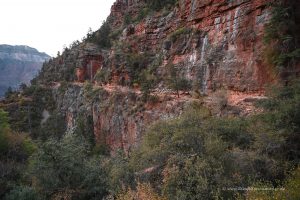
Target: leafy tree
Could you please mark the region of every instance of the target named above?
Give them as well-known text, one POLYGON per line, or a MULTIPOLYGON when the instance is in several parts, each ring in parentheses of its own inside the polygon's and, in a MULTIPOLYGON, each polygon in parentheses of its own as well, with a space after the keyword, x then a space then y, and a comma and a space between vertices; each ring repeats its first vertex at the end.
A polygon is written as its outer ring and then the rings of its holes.
POLYGON ((142 73, 147 67, 148 62, 149 60, 149 56, 148 54, 144 54, 130 53, 131 54, 127 54, 126 58, 127 66, 127 70, 131 79, 131 84, 139 83, 143 82, 142 77, 143 79, 142 73))
POLYGON ((300 194, 299 190, 300 184, 300 168, 297 168, 296 170, 291 173, 289 177, 285 180, 283 185, 282 186, 274 187, 272 184, 268 183, 264 183, 260 182, 253 185, 253 188, 255 188, 258 190, 251 190, 246 193, 246 199, 249 200, 259 199, 270 200, 296 200, 300 199, 300 194))
POLYGON ((30 173, 35 181, 35 186, 41 194, 45 194, 47 197, 52 198, 76 197, 76 199, 102 199, 107 193, 107 180, 104 169, 101 164, 101 160, 97 158, 89 158, 89 147, 82 137, 74 135, 66 135, 61 141, 57 141, 51 139, 41 145, 40 149, 33 157, 31 161, 31 168, 30 173))
MULTIPOLYGON (((291 130, 295 130, 291 124, 298 124, 296 118, 298 110, 286 109, 281 104, 285 104, 289 103, 294 108, 299 101, 294 99, 297 95, 296 85, 285 89, 289 97, 281 100, 277 96, 273 99, 266 100, 265 105, 274 105, 274 110, 263 114, 246 118, 234 119, 223 118, 223 119, 212 117, 209 111, 196 104, 192 104, 179 118, 163 122, 159 122, 150 129, 145 136, 141 146, 131 157, 131 164, 137 173, 140 180, 144 182, 149 182, 153 185, 157 186, 159 190, 170 199, 213 199, 218 198, 233 199, 239 195, 243 195, 243 192, 238 193, 225 189, 231 187, 248 187, 254 182, 260 180, 268 181, 272 184, 277 184, 284 180, 286 171, 290 169, 292 163, 299 163, 293 156, 293 162, 290 163, 290 158, 285 159, 285 147, 289 142, 289 134, 291 130), (289 125, 279 128, 276 124, 288 119, 293 119, 286 121, 289 125), (284 114, 284 118, 278 118, 281 120, 269 120, 284 114), (275 105, 281 105, 279 108, 275 105)), ((297 155, 297 141, 294 141, 292 151, 297 155)))
POLYGON ((173 65, 169 65, 168 68, 169 76, 167 82, 168 80, 168 86, 172 89, 176 91, 177 93, 178 99, 179 97, 179 91, 182 90, 186 91, 191 89, 192 86, 191 85, 190 81, 189 81, 183 77, 180 76, 180 73, 178 69, 173 65))
POLYGON ((295 70, 296 64, 300 58, 300 36, 300 30, 299 25, 300 15, 298 11, 300 7, 299 3, 297 1, 289 0, 280 0, 278 1, 271 1, 271 6, 272 10, 270 22, 266 25, 265 34, 266 50, 265 48, 267 62, 274 66, 276 66, 280 73, 281 72, 287 70, 295 70))
POLYGON ((251 131, 249 131, 249 128, 250 124, 249 120, 242 118, 213 118, 208 125, 208 129, 209 129, 215 133, 219 137, 224 141, 226 141, 229 145, 233 147, 237 147, 241 149, 245 149, 250 148, 253 143, 255 138, 251 131))
POLYGON ((264 121, 272 127, 277 136, 280 136, 284 142, 280 146, 278 153, 282 153, 281 156, 283 156, 296 165, 300 162, 300 148, 299 144, 300 138, 299 134, 300 132, 300 83, 298 79, 290 81, 289 85, 285 86, 279 85, 274 87, 269 94, 269 98, 265 100, 260 101, 259 105, 263 107, 267 112, 261 116, 260 120, 264 121))
POLYGON ((54 110, 55 104, 51 90, 36 85, 32 85, 23 91, 23 95, 19 96, 16 94, 15 98, 12 100, 12 104, 6 107, 5 110, 9 113, 11 126, 13 126, 15 131, 26 132, 32 133, 32 138, 39 137, 39 131, 41 123, 42 118, 42 114, 44 109, 50 111, 54 110))
POLYGON ((140 200, 167 200, 167 198, 161 196, 154 191, 150 184, 138 183, 137 188, 138 189, 134 190, 129 189, 126 191, 124 191, 117 196, 117 200, 131 200, 135 199, 140 200))
POLYGON ((29 137, 25 134, 21 134, 13 132, 10 128, 8 122, 8 118, 7 113, 0 109, 0 168, 1 166, 0 175, 0 198, 2 198, 5 194, 11 190, 13 185, 17 184, 21 177, 22 173, 25 169, 26 162, 28 158, 31 154, 35 152, 36 146, 29 137))
POLYGON ((141 91, 143 96, 142 97, 143 101, 145 101, 149 100, 149 99, 151 95, 150 95, 155 85, 156 80, 153 78, 145 77, 143 81, 141 83, 141 91))
MULTIPOLYGON (((198 108, 196 110, 192 109, 188 110, 183 116, 176 120, 172 120, 168 122, 161 122, 154 126, 147 134, 140 150, 133 157, 132 161, 137 171, 142 171, 150 167, 154 167, 158 168, 157 173, 161 174, 154 177, 149 177, 144 180, 149 181, 154 185, 158 185, 163 183, 163 190, 165 195, 170 199, 209 199, 220 193, 220 189, 225 184, 224 181, 233 178, 226 174, 225 166, 230 166, 226 161, 230 159, 226 150, 228 145, 210 133, 205 131, 204 120, 210 117, 209 113, 206 109, 198 108)), ((227 171, 233 171, 233 168, 228 167, 227 171)))
POLYGON ((82 136, 86 139, 89 143, 90 144, 94 145, 95 143, 94 132, 94 128, 93 119, 91 115, 87 116, 84 114, 79 114, 79 115, 76 120, 76 125, 77 125, 75 130, 75 134, 82 136))
POLYGON ((33 188, 25 186, 21 186, 17 187, 12 190, 6 195, 5 200, 38 200, 42 198, 40 197, 39 197, 37 193, 33 188))
POLYGON ((111 46, 111 42, 110 38, 111 28, 108 22, 109 21, 104 21, 101 26, 100 29, 92 33, 90 30, 88 33, 88 35, 86 39, 87 42, 91 42, 96 44, 100 46, 98 47, 105 48, 110 48, 111 46))
POLYGON ((65 117, 60 113, 56 111, 54 113, 53 111, 45 123, 41 124, 40 128, 39 129, 38 138, 43 141, 45 141, 50 138, 54 138, 58 139, 62 138, 66 130, 66 126, 65 117))
POLYGON ((129 164, 129 158, 125 156, 123 150, 118 150, 120 151, 117 151, 116 155, 111 158, 110 161, 109 165, 107 166, 109 169, 109 178, 110 192, 115 195, 120 193, 125 186, 127 187, 131 187, 135 186, 134 173, 132 169, 129 164))

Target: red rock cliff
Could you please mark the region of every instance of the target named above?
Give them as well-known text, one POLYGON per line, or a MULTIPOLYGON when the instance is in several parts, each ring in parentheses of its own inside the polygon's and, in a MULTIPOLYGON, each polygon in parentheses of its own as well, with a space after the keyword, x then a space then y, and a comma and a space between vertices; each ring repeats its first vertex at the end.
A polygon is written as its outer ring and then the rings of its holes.
MULTIPOLYGON (((212 90, 220 88, 224 88, 237 91, 256 91, 261 90, 264 84, 269 81, 268 73, 262 62, 262 49, 263 51, 262 39, 264 31, 264 26, 268 19, 269 15, 269 11, 266 5, 268 0, 207 0, 203 1, 191 0, 180 0, 178 6, 165 17, 158 13, 154 16, 146 19, 137 24, 132 24, 125 29, 121 40, 128 42, 132 45, 139 51, 153 51, 157 53, 162 53, 164 57, 164 63, 171 63, 182 66, 185 76, 190 79, 195 80, 200 80, 199 89, 205 94, 212 90), (168 36, 178 30, 189 27, 197 33, 195 33, 185 37, 174 43, 170 42, 168 36), (138 37, 140 42, 135 42, 138 37)), ((139 5, 128 5, 121 1, 117 1, 112 8, 111 16, 118 19, 125 13, 129 13, 133 15, 137 12, 139 5)), ((119 22, 114 24, 116 28, 120 25, 119 22)))
POLYGON ((213 113, 223 115, 248 114, 255 111, 251 103, 258 98, 262 98, 264 85, 270 81, 268 70, 264 65, 262 60, 264 26, 269 18, 269 10, 267 6, 268 0, 180 0, 171 10, 163 12, 155 12, 139 20, 134 20, 127 25, 123 24, 126 15, 136 19, 145 6, 145 2, 141 0, 117 0, 112 7, 108 21, 112 31, 121 33, 113 42, 111 48, 105 51, 101 50, 97 45, 83 43, 75 47, 59 58, 49 63, 40 76, 45 78, 47 73, 60 72, 51 81, 60 81, 65 77, 61 75, 77 67, 77 79, 73 70, 74 77, 67 76, 68 81, 83 81, 94 78, 96 70, 101 69, 106 80, 99 85, 94 84, 93 93, 86 92, 82 83, 73 83, 64 94, 58 97, 58 107, 67 115, 68 131, 72 131, 76 126, 76 120, 82 113, 87 117, 92 118, 95 137, 98 142, 107 144, 113 149, 122 148, 127 151, 139 142, 146 127, 157 120, 172 118, 178 116, 187 104, 194 101, 202 102, 211 107, 213 113), (187 80, 193 86, 187 91, 180 91, 178 98, 175 91, 170 90, 167 79, 170 65, 178 69, 178 76, 187 80), (148 75, 156 80, 156 85, 151 91, 152 101, 145 102, 139 89, 141 80, 137 78, 137 74, 141 76, 150 70, 152 74, 148 75), (204 96, 201 101, 192 93, 204 96), (92 68, 91 72, 86 68, 89 64, 92 68), (92 60, 96 64, 91 66, 92 60))

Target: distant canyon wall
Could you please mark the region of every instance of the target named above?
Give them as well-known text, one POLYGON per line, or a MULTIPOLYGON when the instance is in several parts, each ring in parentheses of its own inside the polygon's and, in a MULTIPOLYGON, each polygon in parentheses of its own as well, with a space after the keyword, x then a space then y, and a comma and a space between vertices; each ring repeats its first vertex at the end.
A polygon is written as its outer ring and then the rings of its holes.
POLYGON ((53 83, 50 87, 54 88, 57 102, 58 109, 65 115, 68 131, 74 131, 78 124, 78 118, 89 119, 96 141, 108 145, 113 150, 121 148, 127 151, 139 143, 146 128, 157 120, 173 118, 181 114, 188 105, 194 102, 202 103, 211 108, 215 115, 246 115, 256 110, 251 104, 257 99, 263 98, 265 84, 273 81, 267 67, 263 61, 263 44, 264 28, 270 17, 270 9, 266 0, 181 0, 168 11, 163 10, 147 15, 139 21, 135 20, 141 15, 141 10, 145 10, 146 4, 144 0, 133 1, 117 0, 113 6, 107 21, 115 38, 110 48, 101 48, 95 44, 84 42, 64 52, 63 55, 46 63, 38 79, 39 83, 44 84, 53 83), (138 78, 136 74, 142 68, 145 73, 151 71, 152 76, 159 81, 152 90, 152 101, 144 102, 139 83, 133 84, 138 78), (192 87, 186 92, 180 91, 179 97, 168 86, 167 79, 170 67, 176 68, 178 72, 177 76, 190 82, 192 87), (97 70, 102 70, 104 78, 109 77, 103 82, 98 82, 94 76, 97 70), (91 81, 92 91, 86 91, 84 81, 91 81), (62 90, 59 82, 67 82, 70 84, 62 90), (123 24, 127 17, 129 24, 123 24), (192 94, 197 93, 198 97, 192 94))
POLYGON ((47 54, 38 52, 36 49, 26 46, 20 46, 0 45, 0 97, 4 95, 5 91, 10 87, 15 89, 22 83, 28 84, 32 78, 34 78, 42 67, 43 62, 48 60, 51 58, 47 54))

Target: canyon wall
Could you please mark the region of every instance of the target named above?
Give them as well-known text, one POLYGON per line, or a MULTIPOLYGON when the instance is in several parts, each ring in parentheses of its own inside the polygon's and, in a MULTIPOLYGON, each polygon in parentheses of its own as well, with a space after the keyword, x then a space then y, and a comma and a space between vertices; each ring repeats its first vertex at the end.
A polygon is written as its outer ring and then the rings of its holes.
POLYGON ((17 89, 21 83, 29 84, 30 80, 36 76, 42 67, 43 62, 48 60, 51 58, 47 54, 38 52, 36 49, 26 46, 20 46, 0 45, 0 97, 4 95, 5 91, 10 87, 14 89, 17 89))
MULTIPOLYGON (((268 21, 269 13, 267 6, 268 1, 258 0, 208 0, 204 1, 190 0, 180 0, 177 7, 171 12, 164 16, 165 13, 158 13, 141 21, 140 23, 128 26, 121 39, 132 45, 138 52, 151 52, 163 54, 164 61, 163 69, 167 63, 172 63, 182 68, 183 75, 192 80, 199 80, 199 89, 201 93, 206 94, 213 90, 221 88, 237 91, 258 91, 262 89, 264 84, 269 81, 268 72, 262 61, 264 24, 268 21), (181 29, 191 29, 193 33, 188 33, 174 42, 167 36, 181 29)), ((123 1, 117 1, 113 7, 111 16, 118 19, 125 13, 129 13, 134 16, 140 8, 140 4, 128 4, 123 1)), ((118 21, 114 25, 116 29, 122 23, 118 21)))
POLYGON ((84 42, 66 50, 62 55, 47 63, 37 79, 38 83, 52 87, 57 101, 57 109, 62 111, 66 118, 68 131, 72 132, 76 129, 78 116, 84 116, 90 119, 96 141, 108 145, 113 150, 121 148, 128 152, 134 146, 138 144, 146 128, 157 120, 173 118, 181 114, 185 107, 195 102, 209 106, 215 115, 247 115, 257 111, 252 105, 255 100, 263 98, 265 84, 273 81, 267 68, 263 61, 263 44, 264 26, 268 21, 270 14, 266 0, 181 0, 169 10, 153 11, 141 18, 141 11, 146 11, 146 2, 139 0, 133 1, 117 0, 112 7, 110 15, 107 20, 113 35, 117 35, 112 42, 111 48, 103 48, 89 42, 84 42), (169 67, 177 69, 177 76, 189 82, 191 86, 188 90, 174 91, 168 85, 169 67), (141 75, 148 73, 157 81, 150 93, 151 100, 143 100, 142 84, 141 75), (108 73, 107 81, 98 81, 96 70, 108 73), (61 82, 68 82, 68 86, 61 90, 61 82), (132 19, 128 24, 123 22, 128 16, 132 19), (88 84, 83 81, 89 81, 92 86, 88 90, 88 84))

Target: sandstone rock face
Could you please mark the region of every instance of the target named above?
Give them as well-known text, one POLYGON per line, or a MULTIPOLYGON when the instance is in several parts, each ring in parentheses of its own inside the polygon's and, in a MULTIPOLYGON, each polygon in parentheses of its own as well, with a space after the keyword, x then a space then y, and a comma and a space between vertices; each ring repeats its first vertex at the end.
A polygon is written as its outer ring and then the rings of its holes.
POLYGON ((4 93, 8 87, 13 87, 11 88, 17 89, 20 84, 23 83, 28 84, 32 78, 37 75, 38 72, 41 68, 44 61, 49 60, 50 56, 46 55, 48 54, 38 52, 36 49, 26 46, 20 46, 0 45, 0 98, 4 93))
POLYGON ((128 25, 124 25, 125 15, 129 15, 135 20, 146 5, 144 0, 117 0, 112 7, 108 21, 113 31, 120 31, 120 35, 113 43, 112 48, 104 50, 93 44, 83 42, 45 65, 38 79, 40 83, 68 81, 73 83, 62 93, 57 91, 57 87, 54 88, 58 107, 66 116, 68 131, 72 132, 76 129, 78 118, 83 115, 85 119, 90 119, 96 142, 106 144, 113 150, 121 148, 128 152, 133 147, 138 144, 144 132, 146 127, 158 120, 173 118, 181 114, 184 108, 192 102, 199 101, 212 109, 212 113, 218 115, 246 115, 257 110, 253 107, 253 100, 264 98, 264 85, 271 81, 268 70, 263 62, 263 42, 264 26, 268 21, 270 15, 266 0, 179 0, 177 5, 168 12, 157 12, 128 25), (136 82, 136 74, 140 69, 154 71, 152 75, 159 80, 153 89, 151 95, 155 97, 155 102, 143 102, 139 84, 136 82), (180 91, 179 98, 174 91, 169 89, 166 79, 170 65, 178 70, 178 76, 184 78, 191 83, 192 89, 186 92, 180 91), (95 73, 100 69, 109 72, 110 77, 108 83, 99 85, 95 82, 91 91, 87 91, 82 81, 93 80, 95 73), (202 95, 201 101, 191 93, 202 95))
MULTIPOLYGON (((180 0, 178 6, 166 16, 157 15, 146 19, 135 25, 135 33, 128 36, 128 34, 122 39, 133 45, 132 38, 139 38, 140 42, 134 47, 140 51, 151 51, 164 54, 164 64, 172 63, 182 69, 184 75, 188 78, 194 81, 198 81, 198 87, 202 94, 207 94, 211 91, 221 88, 237 91, 255 91, 262 90, 265 83, 270 81, 268 72, 262 62, 262 53, 263 48, 262 39, 264 31, 264 26, 269 18, 269 11, 267 6, 268 0, 222 0, 218 1, 214 0, 201 1, 193 0, 180 0), (194 32, 181 36, 177 42, 171 42, 169 37, 171 33, 182 29, 190 29, 194 32), (165 44, 170 44, 167 49, 165 44)), ((127 10, 128 14, 134 12, 137 8, 133 6, 128 6, 121 1, 117 1, 113 8, 112 16, 116 18, 127 10)))
POLYGON ((65 113, 67 125, 67 132, 74 132, 78 125, 78 119, 84 116, 84 120, 91 119, 96 141, 101 144, 109 145, 112 151, 119 149, 125 150, 125 152, 129 152, 131 148, 138 144, 141 139, 146 127, 150 125, 157 120, 174 118, 181 114, 184 108, 191 100, 188 98, 177 99, 175 95, 172 96, 164 95, 159 96, 158 102, 143 104, 140 98, 140 94, 136 91, 132 89, 120 87, 112 88, 94 87, 93 97, 87 97, 88 95, 81 83, 76 83, 68 87, 62 96, 56 89, 55 93, 58 104, 59 110, 65 113))
POLYGON ((81 66, 79 67, 77 67, 76 76, 77 74, 77 80, 80 82, 84 82, 84 80, 89 80, 93 81, 94 77, 99 69, 102 69, 103 65, 103 58, 100 53, 100 55, 85 55, 79 59, 81 59, 81 66))
POLYGON ((132 147, 140 141, 144 132, 146 127, 157 120, 173 118, 181 113, 184 105, 186 101, 175 101, 170 100, 150 106, 151 105, 140 105, 138 97, 133 93, 124 93, 120 92, 111 97, 103 102, 98 104, 94 104, 93 108, 94 132, 97 142, 104 142, 109 145, 113 149, 123 148, 128 153, 132 147))
POLYGON ((95 75, 97 70, 101 68, 104 62, 105 51, 99 49, 96 44, 87 43, 83 43, 76 46, 71 49, 67 49, 62 55, 45 63, 41 72, 38 77, 37 81, 43 84, 52 82, 67 81, 75 81, 84 82, 85 80, 89 80, 93 79, 95 75))

